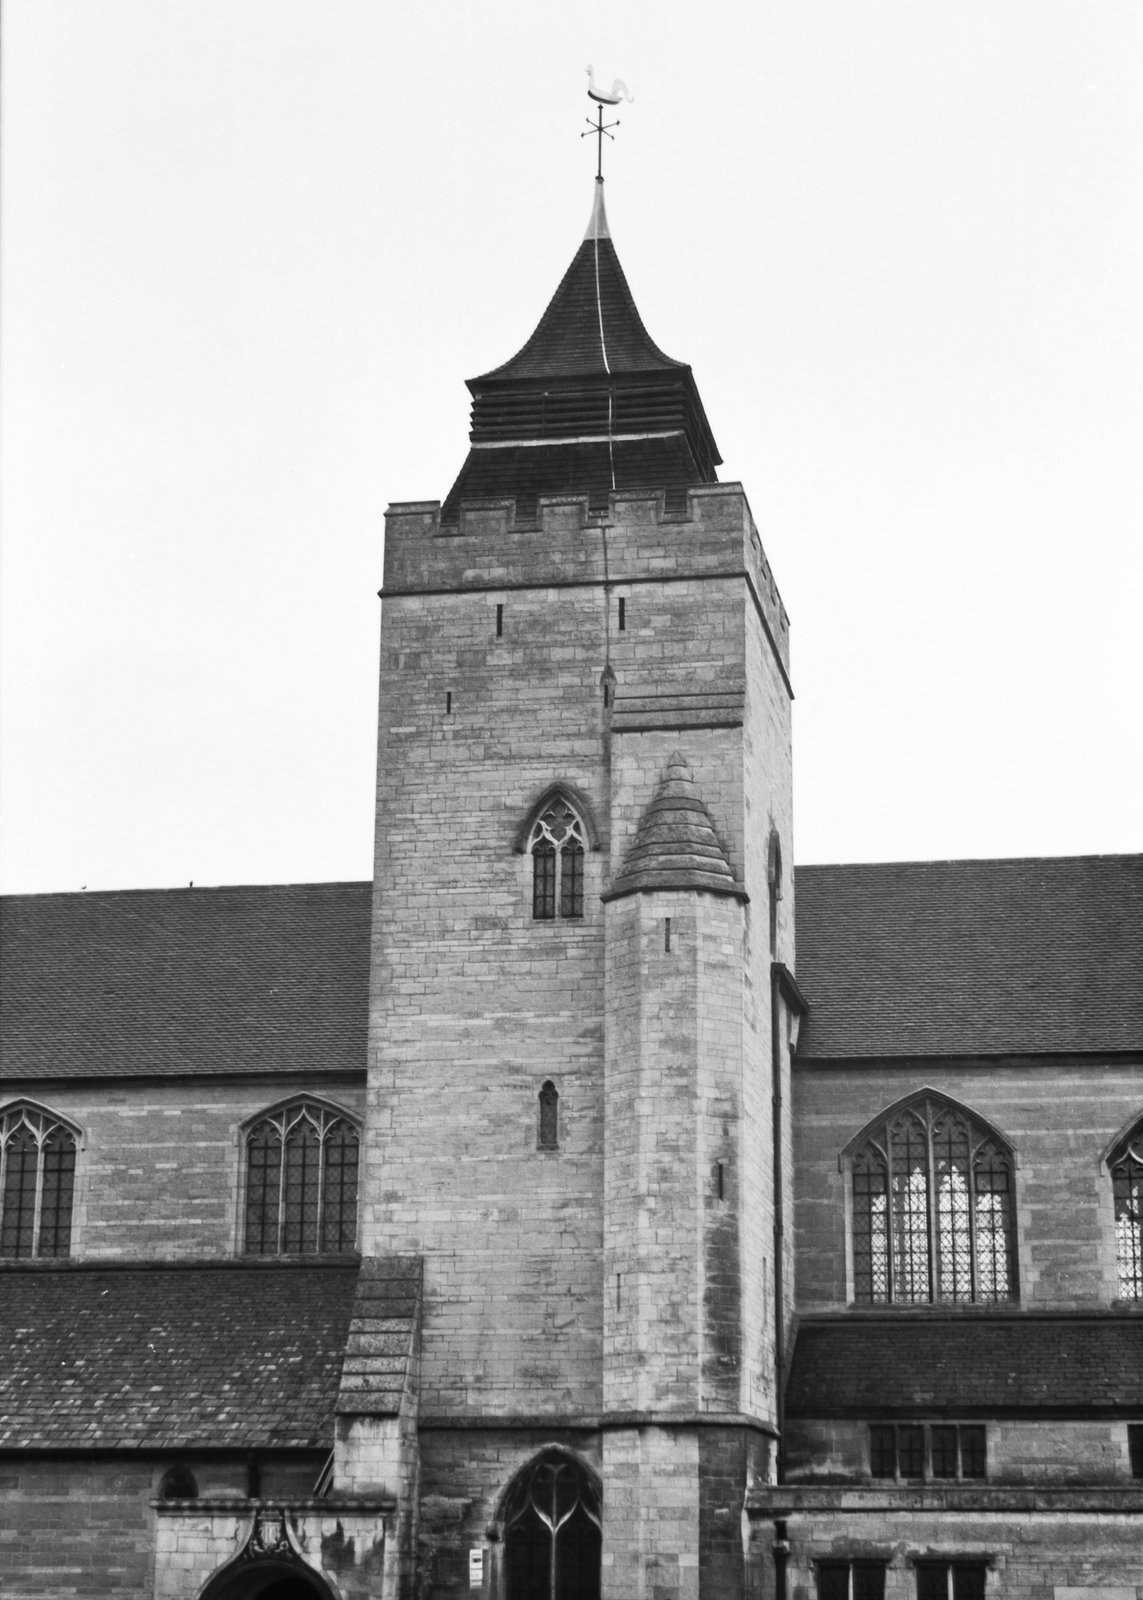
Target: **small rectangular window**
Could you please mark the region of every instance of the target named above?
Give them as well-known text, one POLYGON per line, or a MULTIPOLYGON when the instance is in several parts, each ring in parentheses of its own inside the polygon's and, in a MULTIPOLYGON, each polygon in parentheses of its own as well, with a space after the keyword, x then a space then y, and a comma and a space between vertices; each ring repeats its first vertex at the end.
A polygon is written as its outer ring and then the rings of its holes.
POLYGON ((618 603, 618 627, 619 631, 625 631, 626 624, 625 609, 625 598, 619 598, 618 603))
POLYGON ((875 1478, 906 1480, 935 1480, 984 1479, 986 1475, 986 1428, 982 1425, 952 1424, 871 1424, 869 1429, 870 1475, 875 1478))
POLYGON ((924 1561, 916 1563, 917 1589, 917 1600, 984 1600, 986 1567, 984 1563, 973 1561, 924 1561))
POLYGON ((883 1600, 885 1583, 885 1562, 864 1560, 848 1561, 827 1560, 816 1563, 817 1600, 883 1600))
POLYGON ((984 1427, 974 1425, 960 1427, 961 1477, 967 1479, 984 1479, 986 1475, 986 1431, 984 1427))
POLYGON ((496 609, 496 635, 498 638, 503 636, 503 616, 504 608, 503 604, 497 604, 496 609))
POLYGON ((1131 1474, 1134 1479, 1143 1479, 1143 1424, 1128 1426, 1128 1446, 1131 1474))

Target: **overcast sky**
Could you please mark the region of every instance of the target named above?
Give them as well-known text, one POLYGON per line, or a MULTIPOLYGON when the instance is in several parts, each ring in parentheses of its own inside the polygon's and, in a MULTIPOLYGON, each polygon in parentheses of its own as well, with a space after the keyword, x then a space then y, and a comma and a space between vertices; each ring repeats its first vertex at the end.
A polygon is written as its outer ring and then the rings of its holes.
POLYGON ((590 210, 594 161, 584 67, 625 79, 635 98, 604 158, 611 232, 651 337, 693 368, 730 478, 742 480, 793 624, 797 860, 810 861, 1104 852, 1143 848, 1143 7, 1135 0, 809 0, 540 4, 533 0, 5 0, 3 52, 2 883, 10 891, 359 878, 370 875, 383 510, 391 500, 443 498, 466 454, 467 378, 507 359, 527 338, 579 242, 590 210))

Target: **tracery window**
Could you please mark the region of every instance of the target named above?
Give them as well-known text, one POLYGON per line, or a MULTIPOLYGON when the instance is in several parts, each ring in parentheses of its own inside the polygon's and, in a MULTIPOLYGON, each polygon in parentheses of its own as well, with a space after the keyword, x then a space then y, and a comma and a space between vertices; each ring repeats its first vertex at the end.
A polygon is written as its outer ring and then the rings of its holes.
POLYGON ((1114 1150, 1109 1162, 1113 1182, 1118 1294, 1121 1299, 1143 1300, 1143 1118, 1114 1150))
POLYGON ((77 1140, 73 1130, 51 1114, 29 1103, 9 1106, 0 1117, 0 1257, 62 1257, 70 1254, 77 1140))
POLYGON ((345 1114, 317 1102, 302 1099, 270 1112, 255 1123, 246 1134, 245 1252, 266 1255, 348 1252, 355 1248, 356 1234, 359 1138, 357 1127, 345 1114))
POLYGON ((533 919, 550 920, 557 918, 581 918, 584 913, 584 874, 585 840, 583 822, 563 797, 556 795, 540 814, 532 829, 528 846, 533 862, 533 919))
POLYGON ((601 1593, 601 1532, 599 1499, 587 1474, 576 1462, 556 1452, 548 1452, 523 1475, 507 1501, 504 1528, 507 1600, 599 1600, 601 1593))
POLYGON ((852 1156, 852 1233, 855 1300, 866 1303, 995 1302, 1014 1298, 1016 1287, 1013 1203, 1013 1160, 1009 1149, 959 1108, 927 1095, 896 1109, 866 1136, 852 1156))

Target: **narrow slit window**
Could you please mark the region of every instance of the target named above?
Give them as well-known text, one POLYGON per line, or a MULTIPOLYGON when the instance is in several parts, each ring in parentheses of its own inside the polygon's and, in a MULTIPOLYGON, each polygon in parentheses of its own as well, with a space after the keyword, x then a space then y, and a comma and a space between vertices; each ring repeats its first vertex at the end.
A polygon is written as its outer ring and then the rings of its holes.
POLYGON ((618 627, 619 631, 625 631, 626 625, 626 601, 622 597, 618 599, 618 627))
POLYGON ((502 637, 503 633, 503 618, 504 608, 503 604, 497 604, 496 609, 496 637, 502 637))
POLYGON ((559 1146, 559 1117, 558 1113, 559 1095, 555 1085, 549 1080, 543 1084, 539 1094, 539 1149, 544 1150, 556 1150, 559 1146))

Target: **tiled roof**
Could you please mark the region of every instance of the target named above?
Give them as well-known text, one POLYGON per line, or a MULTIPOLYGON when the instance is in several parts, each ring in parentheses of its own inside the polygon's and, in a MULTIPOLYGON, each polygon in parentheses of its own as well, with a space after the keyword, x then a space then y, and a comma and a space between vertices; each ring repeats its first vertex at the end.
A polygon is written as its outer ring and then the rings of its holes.
POLYGON ((183 1268, 33 1267, 0 1271, 0 1448, 124 1448, 327 1447, 332 1443, 333 1417, 357 1271, 355 1265, 262 1267, 221 1264, 183 1268))
POLYGON ((641 818, 632 842, 625 855, 619 873, 604 898, 609 900, 645 889, 670 888, 698 888, 725 894, 742 894, 705 805, 698 792, 690 768, 680 752, 674 752, 641 818))
POLYGON ((390 1256, 363 1260, 359 1275, 337 1406, 338 1414, 397 1416, 404 1402, 411 1403, 420 1328, 422 1281, 422 1258, 413 1256, 390 1256))
POLYGON ((5 1080, 132 1074, 303 1072, 313 1079, 331 1071, 365 1071, 371 890, 367 883, 10 896, 0 901, 2 1008, 0 1015, 0 1059, 5 1080))
POLYGON ((1143 1051, 1143 855, 798 867, 796 872, 797 980, 811 1007, 798 1047, 798 1059, 1143 1051))
POLYGON ((1026 1411, 1100 1413, 1129 1411, 1138 1414, 1143 1406, 1143 1316, 1098 1314, 1051 1317, 983 1314, 941 1317, 875 1316, 857 1315, 803 1321, 798 1331, 787 1395, 788 1414, 800 1417, 957 1414, 994 1415, 1026 1411))

